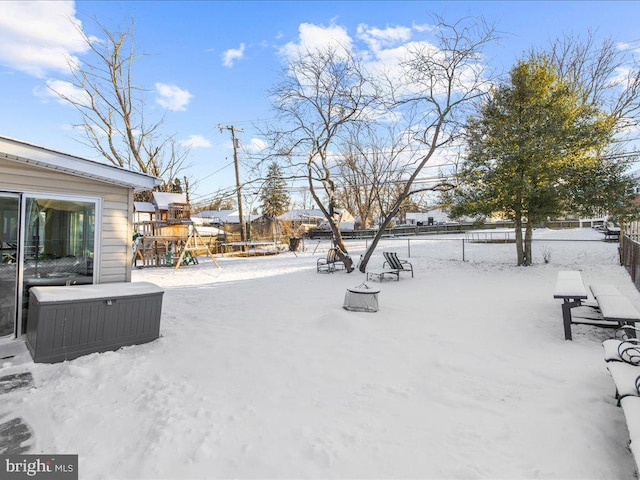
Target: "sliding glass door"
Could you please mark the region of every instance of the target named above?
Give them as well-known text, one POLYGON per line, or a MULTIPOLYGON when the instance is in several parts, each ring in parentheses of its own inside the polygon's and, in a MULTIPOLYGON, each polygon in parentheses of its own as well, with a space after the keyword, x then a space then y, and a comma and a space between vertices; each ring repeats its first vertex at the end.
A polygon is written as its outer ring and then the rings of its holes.
POLYGON ((0 337, 14 334, 18 297, 18 285, 19 233, 19 218, 20 198, 18 194, 0 193, 0 337))
POLYGON ((44 197, 26 197, 24 203, 24 247, 22 281, 22 333, 26 332, 29 289, 34 286, 55 286, 93 283, 96 223, 96 202, 68 199, 44 197))
POLYGON ((25 333, 27 328, 29 289, 34 286, 56 286, 94 283, 94 261, 96 254, 96 216, 100 199, 81 198, 0 192, 0 337, 25 333))

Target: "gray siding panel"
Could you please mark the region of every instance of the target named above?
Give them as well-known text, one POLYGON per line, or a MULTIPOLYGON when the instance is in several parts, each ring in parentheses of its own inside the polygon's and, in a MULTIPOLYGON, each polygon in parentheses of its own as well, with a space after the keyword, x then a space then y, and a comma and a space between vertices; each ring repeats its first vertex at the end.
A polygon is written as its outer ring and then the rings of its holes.
POLYGON ((100 274, 99 283, 130 281, 131 277, 130 255, 132 234, 133 194, 129 189, 85 178, 9 161, 5 159, 0 159, 0 190, 15 192, 28 192, 98 197, 102 198, 102 217, 100 247, 101 255, 100 264, 96 266, 100 274))

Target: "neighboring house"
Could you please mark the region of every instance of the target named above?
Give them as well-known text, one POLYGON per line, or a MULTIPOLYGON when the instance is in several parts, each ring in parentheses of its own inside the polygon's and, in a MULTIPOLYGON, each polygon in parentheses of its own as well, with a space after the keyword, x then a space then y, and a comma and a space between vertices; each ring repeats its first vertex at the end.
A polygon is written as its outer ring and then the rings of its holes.
MULTIPOLYGON (((301 230, 305 232, 311 229, 317 228, 320 229, 329 228, 328 224, 324 215, 320 209, 293 209, 277 217, 278 221, 289 223, 289 227, 294 231, 301 230)), ((334 215, 336 222, 340 225, 340 229, 344 231, 353 230, 355 221, 354 217, 345 209, 336 209, 334 215)))
POLYGON ((124 282, 131 281, 131 247, 133 216, 133 193, 139 191, 150 190, 161 183, 158 178, 109 165, 77 157, 5 137, 0 138, 0 336, 19 336, 26 331, 26 315, 29 287, 39 285, 61 285, 124 282))
POLYGON ((201 218, 192 216, 191 219, 193 225, 197 230, 197 232, 201 235, 211 236, 215 236, 224 235, 224 231, 207 223, 201 218))
MULTIPOLYGON (((240 224, 240 218, 238 210, 228 209, 226 210, 207 210, 196 213, 191 216, 192 220, 197 219, 198 222, 206 226, 220 226, 226 224, 240 224)), ((257 215, 243 214, 246 223, 254 220, 259 217, 257 215)))
POLYGON ((277 221, 285 223, 290 231, 301 232, 306 232, 313 228, 317 228, 326 220, 323 213, 318 209, 293 209, 278 216, 277 221))
POLYGON ((406 223, 413 225, 430 225, 448 223, 452 222, 452 221, 444 210, 439 208, 436 208, 423 213, 415 212, 406 212, 406 223))
MULTIPOLYGON (((218 229, 219 235, 224 237, 224 242, 238 242, 241 238, 240 229, 240 218, 238 210, 229 209, 225 210, 205 210, 192 215, 191 220, 197 227, 198 232, 202 234, 208 231, 212 232, 218 229)), ((271 221, 266 217, 258 214, 243 214, 246 232, 246 237, 247 241, 268 239, 273 240, 274 236, 275 227, 271 221)))

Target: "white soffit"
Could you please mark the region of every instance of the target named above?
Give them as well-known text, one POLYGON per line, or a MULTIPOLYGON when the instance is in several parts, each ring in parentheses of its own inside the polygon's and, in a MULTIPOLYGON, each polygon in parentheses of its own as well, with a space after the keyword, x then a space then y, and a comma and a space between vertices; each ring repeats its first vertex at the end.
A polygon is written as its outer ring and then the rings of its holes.
POLYGON ((89 178, 106 183, 132 188, 136 191, 150 190, 161 184, 161 180, 153 176, 136 172, 59 152, 6 137, 0 136, 0 158, 25 164, 37 166, 45 169, 58 171, 85 178, 89 178))

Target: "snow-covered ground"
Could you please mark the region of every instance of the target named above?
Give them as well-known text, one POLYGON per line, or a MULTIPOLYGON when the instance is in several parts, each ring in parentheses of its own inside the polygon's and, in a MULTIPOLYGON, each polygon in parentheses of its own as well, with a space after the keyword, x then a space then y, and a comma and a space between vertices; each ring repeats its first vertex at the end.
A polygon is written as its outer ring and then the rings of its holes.
MULTIPOLYGON (((5 361, 1 374, 31 370, 37 387, 4 395, 0 411, 22 416, 35 430, 32 453, 80 454, 80 478, 146 479, 150 478, 635 478, 623 413, 613 400, 614 385, 604 365, 601 342, 610 332, 582 326, 574 327, 574 342, 564 341, 560 301, 552 298, 556 271, 579 268, 586 282, 612 282, 640 309, 640 296, 618 261, 617 244, 603 242, 601 233, 586 230, 536 231, 535 266, 517 268, 514 244, 463 244, 461 237, 443 236, 385 240, 370 265, 381 265, 383 249, 394 250, 414 264, 415 276, 380 284, 378 313, 354 313, 342 309, 345 290, 364 282, 363 273, 316 274, 315 261, 326 253, 327 244, 307 241, 304 253, 252 258, 218 258, 219 269, 206 257, 195 266, 136 270, 132 280, 153 282, 165 288, 160 339, 155 342, 51 365, 5 361)), ((365 240, 348 244, 355 258, 365 251, 365 240)))

